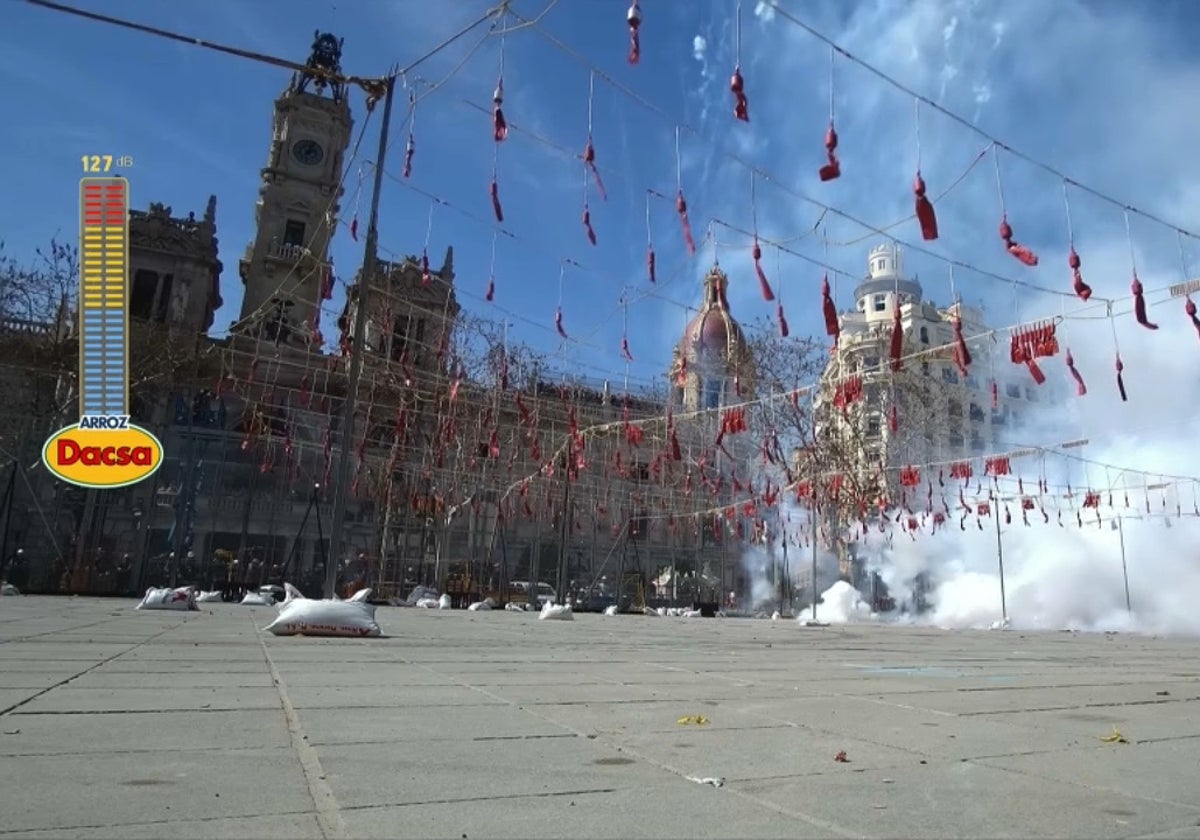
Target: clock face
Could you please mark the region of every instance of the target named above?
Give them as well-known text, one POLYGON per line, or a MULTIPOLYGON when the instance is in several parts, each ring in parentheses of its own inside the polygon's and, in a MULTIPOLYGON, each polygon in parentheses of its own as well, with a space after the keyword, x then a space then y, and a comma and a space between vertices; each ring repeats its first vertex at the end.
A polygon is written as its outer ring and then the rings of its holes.
POLYGON ((318 142, 308 139, 303 139, 296 142, 292 147, 292 154, 295 159, 302 164, 308 166, 315 166, 321 163, 324 157, 324 151, 318 142))

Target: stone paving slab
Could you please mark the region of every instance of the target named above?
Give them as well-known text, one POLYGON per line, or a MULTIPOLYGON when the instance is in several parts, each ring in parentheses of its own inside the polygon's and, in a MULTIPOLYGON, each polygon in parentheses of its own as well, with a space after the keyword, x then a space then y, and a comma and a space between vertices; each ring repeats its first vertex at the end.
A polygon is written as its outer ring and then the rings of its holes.
POLYGON ((578 616, 574 622, 538 622, 532 614, 379 608, 385 639, 279 639, 262 633, 274 610, 219 604, 191 613, 134 611, 132 600, 21 597, 0 599, 0 740, 0 838, 483 837, 1133 837, 1198 838, 1200 828, 1200 640, 1072 633, 949 632, 928 628, 860 626, 812 628, 785 621, 578 616), (704 715, 706 725, 679 724, 687 715, 704 715), (1116 727, 1127 743, 1102 742, 1116 727), (694 780, 720 777, 719 787, 694 780))

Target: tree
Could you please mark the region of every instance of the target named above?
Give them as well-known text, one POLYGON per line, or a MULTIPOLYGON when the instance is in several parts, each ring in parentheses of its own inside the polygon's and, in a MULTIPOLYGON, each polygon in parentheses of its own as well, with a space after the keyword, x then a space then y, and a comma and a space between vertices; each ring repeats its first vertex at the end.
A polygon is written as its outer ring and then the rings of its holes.
MULTIPOLYGON (((951 348, 919 345, 906 334, 900 369, 895 371, 889 357, 890 324, 874 331, 834 353, 813 338, 780 339, 772 323, 764 321, 749 336, 758 374, 757 423, 777 439, 777 463, 763 467, 791 485, 793 498, 818 509, 823 543, 838 554, 844 573, 848 560, 847 543, 859 525, 897 508, 925 508, 925 489, 901 486, 900 471, 903 466, 962 456, 982 445, 969 437, 970 422, 982 408, 972 401, 967 382, 954 367, 951 348)), ((977 346, 973 353, 987 352, 977 346)))
POLYGON ((26 266, 4 251, 4 243, 0 241, 0 320, 7 322, 23 322, 27 324, 53 324, 63 311, 72 307, 78 297, 79 257, 77 247, 53 238, 46 247, 36 249, 33 264, 26 266))

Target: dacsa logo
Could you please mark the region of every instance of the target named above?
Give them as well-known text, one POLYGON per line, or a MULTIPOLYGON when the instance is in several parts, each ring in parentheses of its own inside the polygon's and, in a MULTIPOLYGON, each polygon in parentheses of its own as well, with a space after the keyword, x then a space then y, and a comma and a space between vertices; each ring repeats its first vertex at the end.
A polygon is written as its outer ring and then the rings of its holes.
POLYGON ((127 416, 83 417, 79 423, 63 428, 49 438, 43 448, 42 459, 48 470, 59 479, 81 487, 93 489, 113 489, 133 485, 153 475, 161 466, 163 459, 162 445, 152 433, 130 423, 127 416))

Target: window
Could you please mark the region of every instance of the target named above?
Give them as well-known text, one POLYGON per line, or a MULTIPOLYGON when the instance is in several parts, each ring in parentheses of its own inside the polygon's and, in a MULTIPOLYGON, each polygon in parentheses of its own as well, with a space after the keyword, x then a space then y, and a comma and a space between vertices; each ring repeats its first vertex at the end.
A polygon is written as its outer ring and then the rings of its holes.
POLYGON ((1033 402, 1038 402, 1038 396, 1035 388, 1030 386, 1025 387, 1025 396, 1028 401, 1033 402))
POLYGON ((983 409, 977 404, 972 402, 969 407, 969 416, 972 421, 980 422, 984 421, 985 417, 983 409))
POLYGON ((866 303, 865 299, 859 299, 857 306, 859 311, 865 311, 866 303))
POLYGON ((415 324, 415 331, 413 339, 413 348, 410 354, 413 358, 413 361, 419 363, 424 354, 426 348, 425 339, 425 331, 426 323, 425 319, 418 319, 415 324))
POLYGON ((941 369, 942 373, 942 380, 948 383, 957 383, 959 380, 958 372, 950 367, 944 367, 941 369))
POLYGON ((886 310, 886 295, 878 294, 873 297, 873 310, 876 312, 881 312, 886 310))
POLYGON ((405 352, 408 342, 408 332, 409 318, 402 316, 395 319, 391 336, 390 357, 393 361, 399 361, 401 357, 405 352))
POLYGON ((980 385, 978 377, 973 374, 968 373, 965 379, 968 387, 974 389, 978 389, 980 385))
POLYGON ((158 321, 166 321, 170 312, 170 306, 172 294, 173 276, 169 274, 164 274, 161 278, 160 290, 154 313, 154 319, 158 321))
POLYGON ((673 404, 678 407, 683 405, 684 393, 684 389, 680 386, 675 386, 673 389, 673 404))
POLYGON ((870 437, 879 436, 881 429, 881 425, 878 418, 870 418, 867 423, 866 434, 870 437))
POLYGON ((1022 395, 1020 385, 1010 384, 1006 386, 1006 394, 1009 398, 1020 399, 1022 395))
POLYGON ((713 379, 705 379, 702 383, 702 408, 710 409, 720 407, 721 401, 721 383, 719 379, 711 378, 713 379))
POLYGON ((921 325, 919 332, 919 339, 922 344, 928 345, 930 342, 929 332, 927 327, 921 325))
POLYGON ((984 441, 981 435, 974 431, 971 436, 970 444, 973 451, 979 452, 985 449, 984 441))
POLYGON ((143 320, 150 320, 153 311, 155 296, 157 292, 159 278, 157 273, 146 269, 139 269, 135 273, 130 294, 129 313, 132 318, 143 320))
POLYGON ((878 356, 869 356, 864 359, 864 369, 868 371, 872 371, 878 368, 880 363, 880 360, 878 356))
POLYGON ((995 426, 1002 426, 1007 423, 1008 413, 1008 409, 1006 405, 1000 409, 992 412, 992 424, 995 426))
POLYGON ((947 405, 947 413, 949 417, 956 418, 962 418, 962 404, 956 400, 950 400, 947 405))
POLYGON ((923 361, 921 364, 921 371, 922 375, 926 376, 930 376, 931 370, 929 362, 923 361))
POLYGON ((290 219, 286 221, 283 242, 284 245, 304 247, 306 243, 305 240, 305 222, 290 219))
POLYGON ((650 468, 647 463, 637 462, 630 466, 630 478, 635 481, 648 482, 651 476, 650 468))
POLYGON ((949 446, 953 449, 959 450, 963 448, 964 444, 964 440, 961 433, 954 432, 949 435, 949 446))

